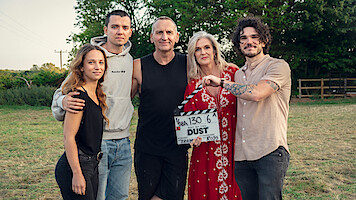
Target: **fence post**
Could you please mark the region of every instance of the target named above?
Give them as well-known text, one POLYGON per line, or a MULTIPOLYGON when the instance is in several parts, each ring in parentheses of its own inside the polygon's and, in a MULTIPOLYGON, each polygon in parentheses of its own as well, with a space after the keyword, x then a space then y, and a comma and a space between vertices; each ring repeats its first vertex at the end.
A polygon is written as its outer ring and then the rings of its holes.
POLYGON ((302 86, 301 81, 301 79, 298 79, 299 85, 299 99, 301 99, 302 92, 301 89, 301 84, 302 86))
POLYGON ((348 97, 347 96, 347 78, 344 78, 344 98, 348 97))
POLYGON ((322 77, 321 80, 321 99, 324 99, 324 81, 322 77))

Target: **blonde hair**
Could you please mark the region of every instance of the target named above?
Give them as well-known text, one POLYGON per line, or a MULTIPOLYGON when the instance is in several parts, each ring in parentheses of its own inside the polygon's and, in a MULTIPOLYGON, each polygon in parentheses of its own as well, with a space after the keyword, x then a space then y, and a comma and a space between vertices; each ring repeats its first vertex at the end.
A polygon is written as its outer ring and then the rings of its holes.
MULTIPOLYGON (((70 70, 71 74, 68 79, 64 84, 62 88, 62 92, 63 94, 67 94, 72 91, 76 90, 76 88, 83 86, 85 82, 83 75, 83 72, 80 70, 83 68, 83 64, 85 57, 89 52, 93 50, 97 50, 101 52, 103 54, 105 63, 105 69, 104 73, 105 74, 106 71, 108 66, 107 65, 107 58, 105 53, 100 47, 89 44, 84 44, 78 51, 76 56, 70 65, 70 70)), ((98 84, 96 90, 96 94, 99 101, 100 106, 102 109, 102 113, 104 117, 104 118, 109 124, 109 121, 105 114, 106 108, 107 110, 106 98, 106 94, 103 92, 102 87, 102 82, 104 81, 104 74, 99 80, 98 79, 98 84)))
POLYGON ((224 60, 223 55, 220 49, 220 46, 216 39, 210 34, 204 31, 200 31, 196 33, 190 38, 188 45, 188 59, 187 57, 189 69, 188 70, 188 78, 189 80, 196 79, 203 77, 205 75, 201 68, 200 68, 199 64, 196 60, 195 55, 196 45, 199 39, 205 38, 208 39, 211 43, 213 47, 214 53, 215 53, 214 58, 215 63, 221 73, 223 71, 229 66, 227 66, 227 62, 224 60))

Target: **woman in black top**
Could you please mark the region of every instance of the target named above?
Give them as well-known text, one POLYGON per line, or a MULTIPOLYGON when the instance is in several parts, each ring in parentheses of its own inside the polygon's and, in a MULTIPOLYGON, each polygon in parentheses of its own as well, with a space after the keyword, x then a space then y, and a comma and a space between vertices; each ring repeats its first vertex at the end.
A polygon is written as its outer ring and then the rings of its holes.
POLYGON ((62 87, 62 93, 66 94, 72 91, 79 91, 80 94, 75 97, 85 100, 85 105, 83 109, 76 113, 68 112, 65 114, 64 125, 64 142, 65 152, 58 161, 55 172, 56 180, 60 188, 63 199, 96 199, 98 184, 98 164, 101 157, 100 148, 103 130, 103 119, 107 120, 104 112, 107 108, 105 100, 106 96, 102 90, 101 84, 104 80, 104 74, 107 68, 107 61, 104 51, 98 47, 86 43, 78 52, 76 57, 71 64, 71 73, 62 87))

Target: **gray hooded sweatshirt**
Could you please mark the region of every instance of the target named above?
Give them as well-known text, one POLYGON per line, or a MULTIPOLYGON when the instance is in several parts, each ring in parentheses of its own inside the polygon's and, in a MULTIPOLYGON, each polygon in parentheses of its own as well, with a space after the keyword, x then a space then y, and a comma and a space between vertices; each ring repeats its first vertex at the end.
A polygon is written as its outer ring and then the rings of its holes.
MULTIPOLYGON (((119 139, 128 137, 130 135, 129 131, 130 123, 134 109, 130 98, 132 80, 133 64, 133 59, 129 52, 131 48, 131 43, 129 40, 124 46, 123 51, 119 54, 114 54, 109 52, 101 46, 106 43, 108 37, 104 36, 91 38, 91 44, 99 46, 103 49, 107 56, 108 68, 105 74, 103 85, 103 90, 107 96, 106 101, 108 107, 106 114, 109 120, 109 126, 105 122, 104 128, 103 139, 119 139)), ((59 121, 63 121, 65 112, 62 105, 62 101, 65 95, 61 94, 63 84, 67 79, 62 84, 60 88, 55 91, 51 107, 53 116, 59 121)))

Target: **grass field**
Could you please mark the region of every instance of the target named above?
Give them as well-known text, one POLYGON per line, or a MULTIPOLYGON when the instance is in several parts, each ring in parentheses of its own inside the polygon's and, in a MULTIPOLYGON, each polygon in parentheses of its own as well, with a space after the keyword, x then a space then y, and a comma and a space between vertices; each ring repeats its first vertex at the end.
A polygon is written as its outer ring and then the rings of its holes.
MULTIPOLYGON (((283 195, 285 199, 356 199, 356 157, 355 153, 356 135, 356 101, 354 100, 304 103, 293 103, 290 108, 288 139, 289 146, 292 153, 290 165, 285 181, 285 186, 283 195)), ((63 152, 62 124, 54 119, 49 108, 45 107, 13 106, 0 106, 0 195, 0 199, 61 199, 59 190, 54 179, 54 170, 56 162, 63 152)), ((133 172, 130 188, 130 199, 137 199, 137 184, 133 172)), ((137 114, 136 112, 131 127, 131 143, 133 143, 135 130, 137 122, 137 114)))

